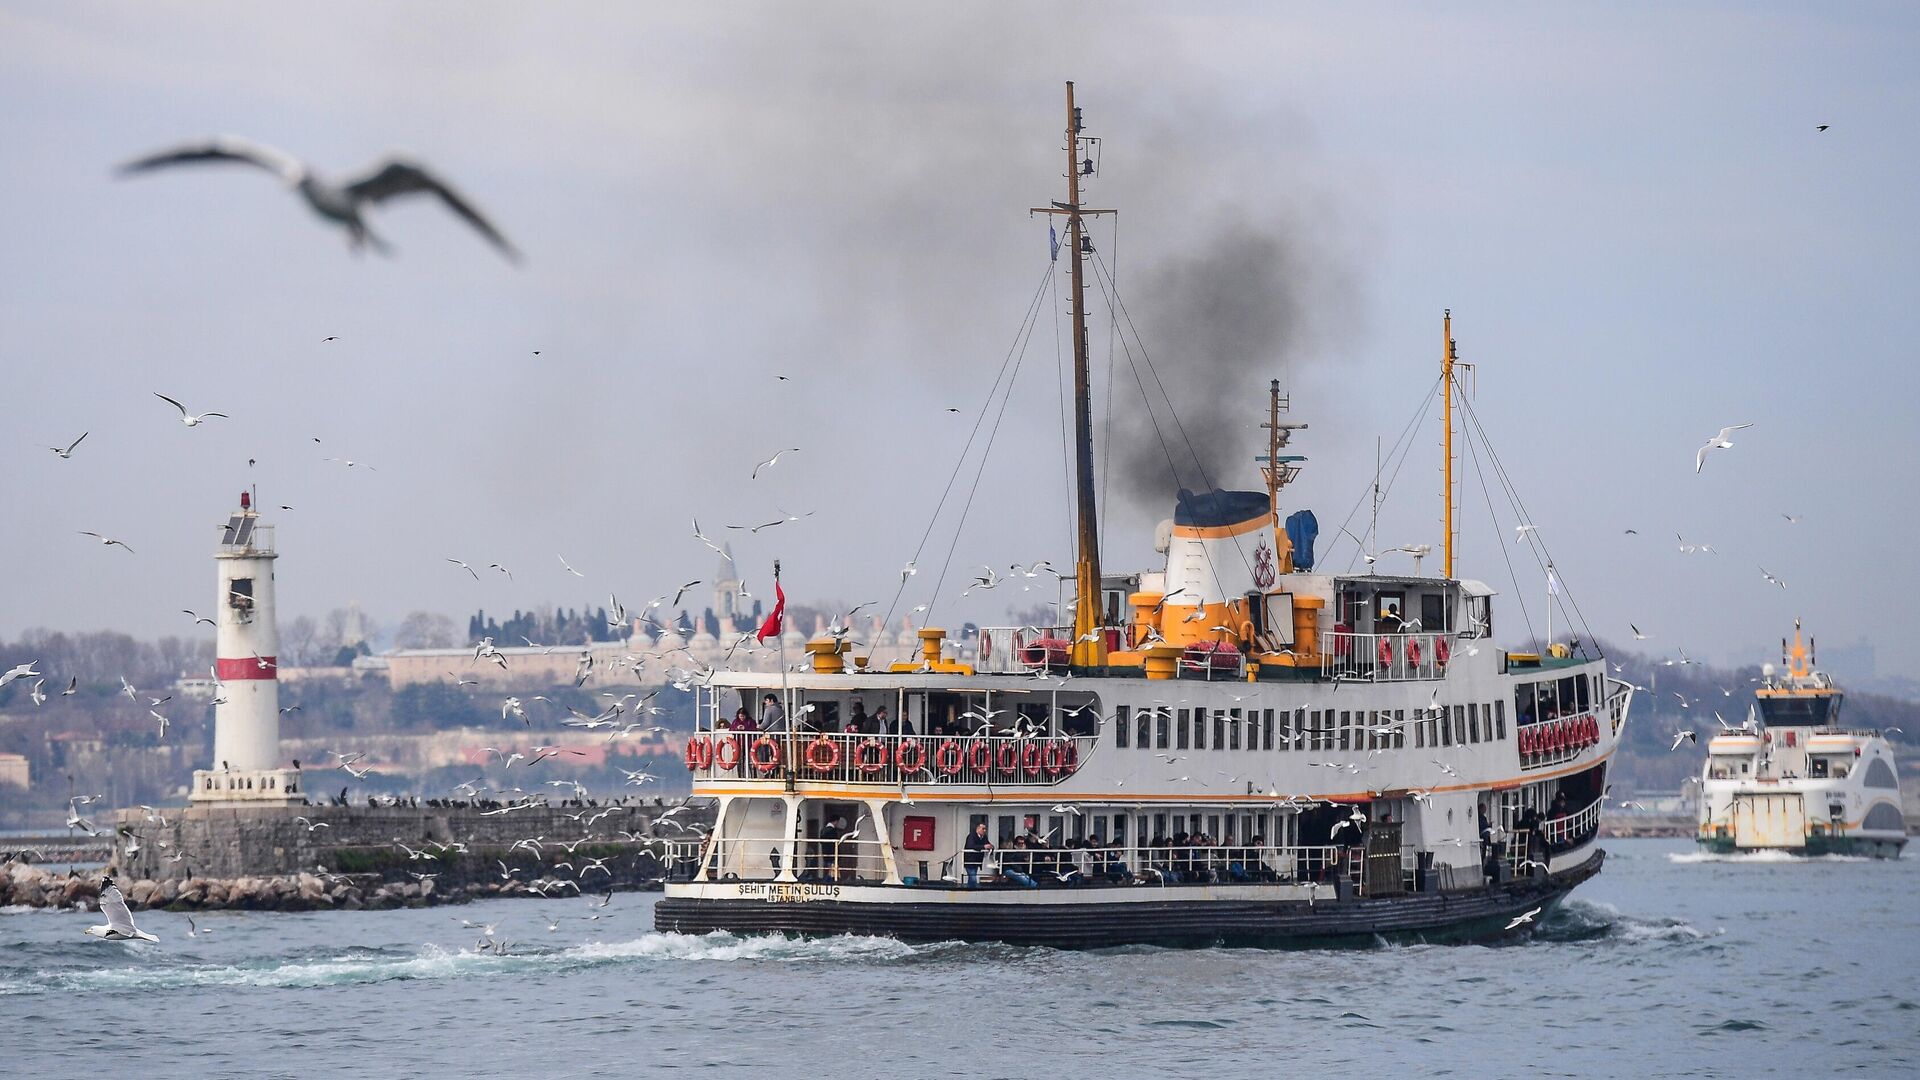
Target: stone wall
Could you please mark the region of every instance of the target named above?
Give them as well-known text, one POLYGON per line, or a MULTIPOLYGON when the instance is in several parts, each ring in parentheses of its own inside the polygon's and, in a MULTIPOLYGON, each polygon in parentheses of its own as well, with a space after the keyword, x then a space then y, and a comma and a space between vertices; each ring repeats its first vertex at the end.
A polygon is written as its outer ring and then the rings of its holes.
MULTIPOLYGON (((598 870, 583 874, 591 859, 603 859, 627 881, 659 875, 664 844, 647 842, 658 819, 672 807, 639 801, 601 806, 543 805, 501 813, 474 806, 303 806, 283 807, 197 806, 164 810, 164 825, 138 810, 119 811, 114 822, 119 838, 110 872, 134 880, 287 876, 300 873, 371 874, 384 881, 417 882, 416 874, 434 874, 441 889, 491 880, 575 880, 588 892, 605 879, 598 870), (510 850, 517 840, 538 838, 540 847, 510 850), (128 855, 129 840, 138 838, 138 851, 128 855), (576 844, 571 857, 561 843, 576 844), (432 856, 410 854, 400 845, 432 856), (444 847, 464 844, 466 851, 444 847)), ((696 836, 668 825, 656 830, 667 840, 692 841, 696 836)), ((673 821, 693 824, 697 816, 683 811, 673 821)))

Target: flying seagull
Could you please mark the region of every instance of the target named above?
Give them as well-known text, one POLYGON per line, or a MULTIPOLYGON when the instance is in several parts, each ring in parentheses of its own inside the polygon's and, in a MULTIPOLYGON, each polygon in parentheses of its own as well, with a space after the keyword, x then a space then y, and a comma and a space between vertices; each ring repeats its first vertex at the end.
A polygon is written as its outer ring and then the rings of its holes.
POLYGON ((1542 908, 1536 907, 1512 919, 1504 929, 1512 930, 1525 924, 1531 923, 1537 915, 1541 912, 1542 908))
POLYGON ((134 549, 118 539, 110 538, 96 532, 88 531, 80 531, 79 534, 93 537, 100 540, 104 545, 109 546, 117 545, 122 547, 130 553, 133 553, 134 549))
POLYGON ((1730 437, 1734 431, 1752 427, 1751 422, 1724 427, 1714 436, 1709 439, 1696 453, 1696 474, 1702 470, 1707 454, 1714 449, 1729 449, 1733 447, 1730 437))
POLYGON ((47 447, 50 451, 54 453, 62 460, 69 460, 74 450, 87 436, 89 432, 84 433, 63 449, 59 447, 47 447))
POLYGON ((227 162, 247 164, 272 172, 299 194, 318 215, 347 229, 351 248, 356 252, 364 245, 388 255, 391 246, 370 230, 361 214, 364 206, 411 193, 430 193, 477 230, 512 262, 520 261, 520 254, 483 216, 450 186, 419 164, 400 158, 387 158, 358 175, 335 181, 322 177, 307 164, 275 148, 233 136, 222 136, 141 157, 120 167, 119 175, 128 176, 174 165, 227 162))
POLYGON ((756 464, 750 475, 750 479, 757 479, 758 472, 777 463, 781 456, 788 453, 799 452, 799 448, 788 448, 776 452, 770 459, 756 464))
POLYGON ((172 405, 181 412, 181 419, 185 426, 190 427, 197 426, 208 418, 231 418, 226 414, 219 412, 208 412, 198 415, 192 414, 179 402, 165 395, 155 392, 155 396, 172 405))
POLYGON ((99 899, 99 908, 108 920, 105 925, 87 927, 84 932, 88 935, 110 940, 141 940, 157 942, 159 938, 136 928, 125 899, 111 877, 105 877, 102 883, 102 889, 99 899))

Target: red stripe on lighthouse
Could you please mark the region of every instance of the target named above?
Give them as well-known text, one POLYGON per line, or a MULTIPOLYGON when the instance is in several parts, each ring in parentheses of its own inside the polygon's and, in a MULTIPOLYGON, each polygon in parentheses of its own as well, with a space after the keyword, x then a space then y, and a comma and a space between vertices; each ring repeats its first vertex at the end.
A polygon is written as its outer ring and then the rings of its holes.
POLYGON ((270 656, 257 659, 253 657, 235 659, 221 658, 217 660, 217 676, 222 681, 245 680, 277 680, 277 657, 270 656))

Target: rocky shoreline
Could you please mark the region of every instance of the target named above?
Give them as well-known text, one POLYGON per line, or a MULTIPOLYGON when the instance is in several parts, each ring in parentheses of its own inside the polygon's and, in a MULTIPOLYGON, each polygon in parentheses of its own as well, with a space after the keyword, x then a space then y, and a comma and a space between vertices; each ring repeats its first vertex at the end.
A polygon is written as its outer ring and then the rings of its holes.
MULTIPOLYGON (((233 910, 272 911, 376 910, 454 904, 501 897, 545 897, 571 894, 535 887, 544 883, 518 880, 476 881, 440 887, 433 878, 402 882, 386 880, 379 873, 302 873, 280 876, 246 876, 229 879, 115 879, 134 910, 159 909, 186 912, 233 910)), ((103 877, 99 871, 55 872, 25 861, 0 864, 0 906, 90 910, 96 908, 103 877)), ((648 882, 609 880, 602 888, 629 890, 648 887, 648 882)))

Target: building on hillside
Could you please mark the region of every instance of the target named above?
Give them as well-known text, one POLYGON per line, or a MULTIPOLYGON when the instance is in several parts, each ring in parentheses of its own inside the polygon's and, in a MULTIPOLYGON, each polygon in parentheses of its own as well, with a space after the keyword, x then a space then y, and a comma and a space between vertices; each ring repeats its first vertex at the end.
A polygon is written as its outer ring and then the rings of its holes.
POLYGON ((11 785, 25 790, 31 788, 29 760, 23 755, 14 753, 0 753, 0 785, 11 785))

